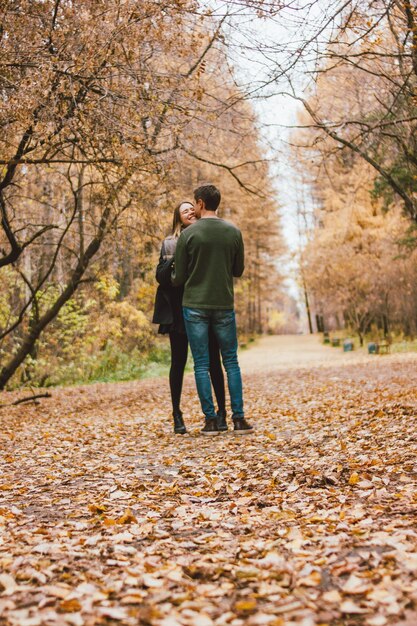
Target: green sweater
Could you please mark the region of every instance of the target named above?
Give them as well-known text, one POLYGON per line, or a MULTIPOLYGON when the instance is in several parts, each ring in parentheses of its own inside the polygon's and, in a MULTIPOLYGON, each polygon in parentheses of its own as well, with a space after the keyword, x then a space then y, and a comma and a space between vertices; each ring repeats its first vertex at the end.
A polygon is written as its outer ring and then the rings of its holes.
POLYGON ((183 306, 191 308, 210 309, 234 309, 233 277, 241 276, 244 269, 244 249, 242 236, 239 229, 230 223, 218 218, 203 218, 186 228, 179 237, 175 254, 175 265, 172 277, 173 285, 178 286, 184 284, 183 306))

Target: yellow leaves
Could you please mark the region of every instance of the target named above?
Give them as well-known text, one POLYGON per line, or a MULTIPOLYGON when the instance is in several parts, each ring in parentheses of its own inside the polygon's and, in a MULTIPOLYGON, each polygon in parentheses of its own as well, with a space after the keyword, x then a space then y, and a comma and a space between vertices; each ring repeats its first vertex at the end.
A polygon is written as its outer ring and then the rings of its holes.
POLYGON ((125 524, 136 523, 137 521, 136 517, 135 517, 130 509, 127 509, 125 513, 115 521, 120 524, 125 524))
POLYGON ((59 605, 59 610, 62 612, 68 612, 68 613, 81 611, 80 610, 82 609, 82 605, 80 603, 78 599, 75 598, 67 600, 63 600, 59 605))
POLYGON ((206 60, 203 60, 199 65, 197 72, 200 75, 205 73, 207 64, 206 60))
POLYGON ((194 95, 195 97, 198 102, 201 102, 203 98, 205 91, 203 87, 200 86, 195 90, 194 95))
POLYGON ((326 516, 324 516, 316 514, 309 518, 308 517, 308 522, 311 523, 319 523, 323 522, 326 518, 326 516))
POLYGON ((16 514, 9 510, 4 508, 0 508, 0 518, 9 519, 14 519, 16 516, 16 514))
POLYGON ((244 614, 253 613, 257 608, 257 603, 255 599, 243 599, 245 600, 240 600, 236 602, 234 606, 234 610, 238 613, 246 613, 244 614))
POLYGON ((348 483, 349 481, 349 485, 356 485, 359 481, 359 476, 357 472, 353 472, 350 477, 348 483))
POLYGON ((115 526, 119 524, 127 524, 136 523, 137 521, 136 517, 132 513, 131 509, 127 509, 124 514, 117 518, 113 518, 105 516, 102 520, 103 525, 106 527, 110 527, 115 526))
MULTIPOLYGON (((337 395, 327 368, 293 373, 280 372, 276 379, 254 372, 248 379, 248 410, 259 425, 256 435, 244 442, 228 435, 210 442, 198 436, 199 414, 193 379, 184 380, 184 409, 191 435, 187 440, 174 438, 171 431, 169 387, 162 388, 161 380, 92 386, 55 392, 60 418, 52 411, 46 417, 59 457, 28 417, 24 438, 19 431, 16 456, 24 468, 3 476, 3 484, 18 484, 18 489, 2 491, 0 522, 4 527, 2 553, 14 557, 2 559, 4 601, 14 603, 16 610, 4 605, 4 613, 12 621, 12 611, 24 611, 31 601, 45 623, 54 612, 62 614, 54 621, 95 622, 162 624, 233 624, 236 619, 251 626, 348 622, 371 626, 373 616, 388 617, 387 623, 406 610, 417 569, 417 545, 412 522, 413 501, 414 441, 407 441, 414 418, 392 421, 396 438, 375 431, 379 451, 367 455, 357 434, 350 431, 352 408, 357 393, 350 379, 362 373, 356 366, 344 380, 338 367, 337 395), (258 398, 272 406, 268 415, 257 415, 258 398), (333 433, 342 433, 350 455, 343 454, 333 433), (297 407, 300 419, 295 423, 287 407, 297 407), (314 404, 316 389, 323 389, 325 380, 329 390, 320 391, 320 404, 314 404), (279 449, 265 433, 271 433, 284 443, 279 449), (304 402, 298 403, 297 392, 302 383, 304 402), (17 491, 23 483, 30 489, 28 496, 17 491), (44 480, 50 473, 56 477, 53 486, 44 480), (360 480, 351 486, 348 479, 356 473, 360 480), (372 465, 372 457, 377 454, 379 465, 372 465), (279 411, 273 412, 278 397, 279 411)), ((375 392, 373 385, 361 392, 362 429, 369 433, 365 408, 375 392)), ((415 398, 415 379, 411 379, 410 397, 415 398)), ((400 380, 401 366, 396 363, 396 381, 400 380)), ((369 367, 363 369, 369 381, 369 367)))
POLYGON ((200 567, 191 565, 183 568, 184 574, 193 579, 196 579, 201 577, 202 571, 200 567))
POLYGON ((95 514, 99 514, 99 515, 105 512, 106 510, 106 506, 101 504, 97 504, 93 503, 94 504, 89 504, 88 507, 89 511, 95 514))
POLYGON ((320 572, 316 570, 315 570, 306 576, 301 578, 297 581, 297 585, 299 586, 312 587, 316 587, 320 585, 321 583, 322 577, 320 572))
POLYGON ((144 594, 138 593, 131 593, 121 598, 121 603, 124 604, 142 605, 143 603, 144 598, 144 594))
POLYGON ((96 280, 95 285, 96 289, 110 300, 112 301, 116 299, 119 294, 120 290, 120 286, 118 282, 112 275, 108 273, 101 274, 96 280))
POLYGON ((248 579, 257 579, 257 578, 259 574, 259 570, 258 569, 250 568, 240 568, 235 571, 235 575, 237 579, 245 580, 248 579))

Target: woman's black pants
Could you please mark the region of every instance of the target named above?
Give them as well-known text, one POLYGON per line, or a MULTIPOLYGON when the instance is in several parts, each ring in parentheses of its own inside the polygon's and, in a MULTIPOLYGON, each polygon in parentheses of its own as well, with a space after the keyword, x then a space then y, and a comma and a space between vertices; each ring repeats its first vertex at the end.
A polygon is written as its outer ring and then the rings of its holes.
MULTIPOLYGON (((171 349, 171 364, 169 376, 170 387, 173 411, 175 413, 180 411, 180 404, 183 382, 184 372, 187 360, 188 350, 188 339, 186 333, 182 333, 174 331, 169 333, 171 349)), ((219 410, 225 411, 225 392, 224 377, 221 363, 219 347, 216 338, 212 329, 210 327, 209 335, 210 375, 219 410)))

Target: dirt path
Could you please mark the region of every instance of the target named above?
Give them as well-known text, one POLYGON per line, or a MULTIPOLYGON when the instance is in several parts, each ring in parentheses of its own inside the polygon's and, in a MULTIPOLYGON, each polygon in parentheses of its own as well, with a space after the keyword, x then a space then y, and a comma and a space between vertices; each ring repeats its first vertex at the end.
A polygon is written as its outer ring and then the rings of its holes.
POLYGON ((249 349, 241 350, 239 357, 242 369, 246 374, 261 370, 269 370, 347 365, 373 363, 379 363, 380 367, 386 362, 409 360, 417 360, 417 353, 408 353, 392 355, 368 355, 366 348, 344 353, 342 348, 333 348, 322 343, 321 336, 317 335, 286 335, 282 336, 269 336, 261 338, 249 349))
POLYGON ((354 626, 417 625, 416 441, 417 360, 415 355, 376 357, 350 355, 319 345, 313 338, 264 339, 242 355, 247 413, 257 430, 251 437, 234 437, 231 433, 208 440, 200 436, 201 419, 192 376, 185 381, 183 409, 190 434, 182 437, 171 434, 167 382, 160 379, 57 390, 38 406, 3 409, 0 413, 1 470, 0 489, 0 622, 1 626, 95 626, 99 624, 174 626, 354 626))

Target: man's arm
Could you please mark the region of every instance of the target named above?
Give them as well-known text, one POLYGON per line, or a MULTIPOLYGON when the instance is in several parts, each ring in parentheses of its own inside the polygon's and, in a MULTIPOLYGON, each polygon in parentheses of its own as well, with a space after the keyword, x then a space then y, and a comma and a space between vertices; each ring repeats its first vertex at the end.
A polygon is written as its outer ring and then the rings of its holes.
POLYGON ((182 285, 186 282, 187 276, 187 255, 186 242, 185 238, 183 234, 181 234, 178 240, 175 253, 174 260, 174 267, 171 278, 173 286, 178 286, 182 285))
POLYGON ((242 276, 244 269, 244 247, 242 235, 239 231, 238 245, 233 264, 232 272, 234 277, 238 277, 242 276))

